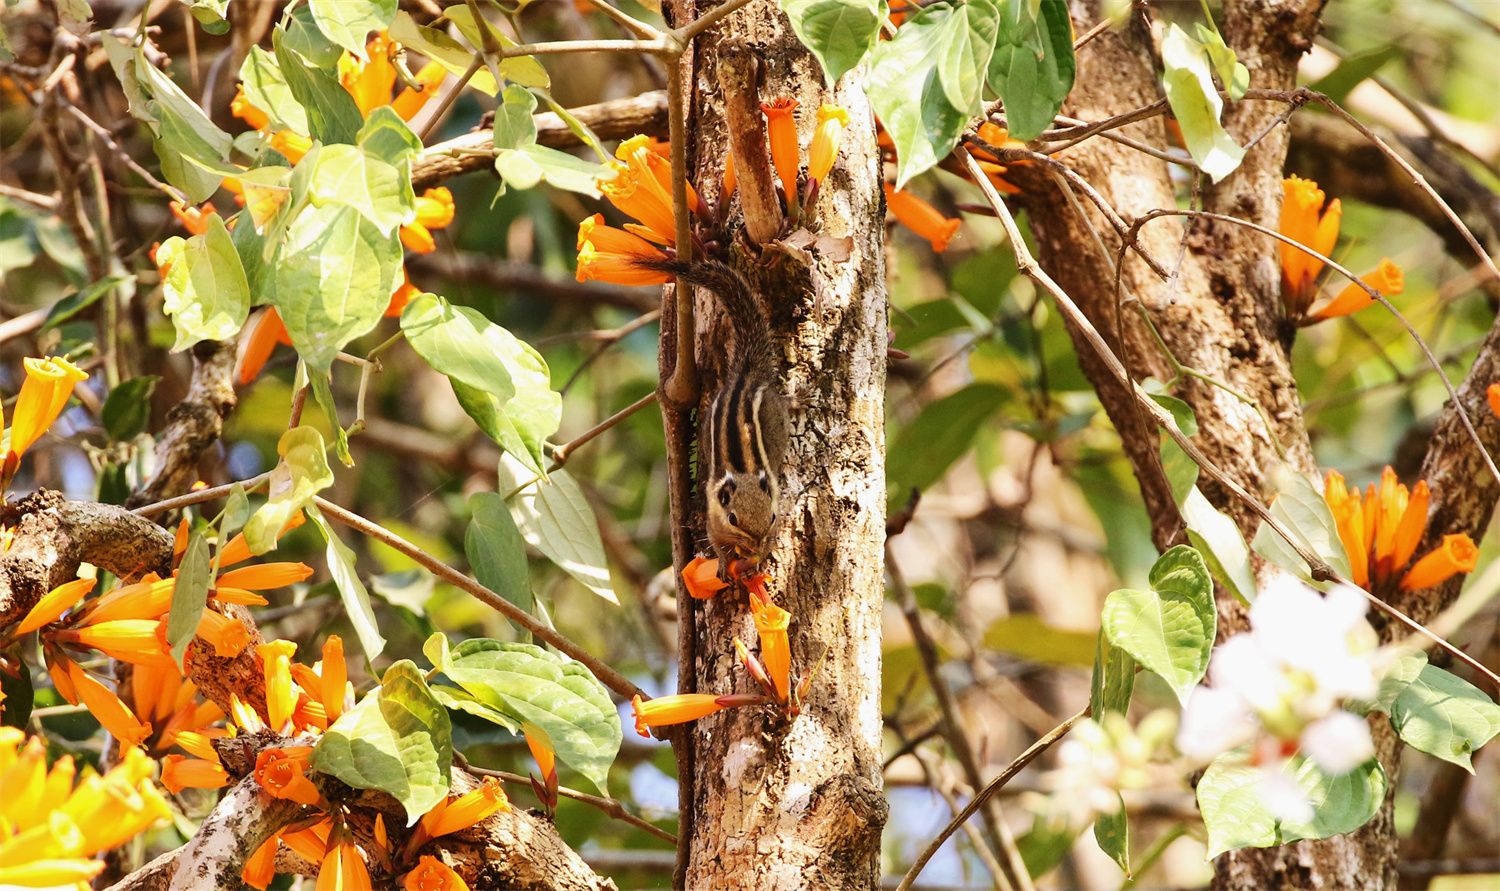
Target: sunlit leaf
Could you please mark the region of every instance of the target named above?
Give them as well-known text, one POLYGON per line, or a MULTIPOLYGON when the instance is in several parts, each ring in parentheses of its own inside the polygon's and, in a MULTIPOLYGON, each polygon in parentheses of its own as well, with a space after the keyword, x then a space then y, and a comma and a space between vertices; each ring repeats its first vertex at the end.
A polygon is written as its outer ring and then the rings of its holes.
POLYGON ((273 549, 282 530, 292 518, 308 504, 316 493, 332 484, 334 478, 325 458, 323 437, 315 428, 303 425, 288 430, 281 436, 277 447, 280 460, 272 471, 268 486, 268 500, 247 522, 244 532, 251 554, 261 554, 273 549))
POLYGON ((1007 0, 1001 6, 998 42, 988 64, 988 83, 1002 99, 1009 133, 1014 138, 1028 141, 1051 125, 1073 85, 1076 67, 1072 44, 1073 37, 1067 4, 1062 0, 1042 0, 1030 3, 1007 0))
POLYGON ((1385 793, 1387 778, 1377 759, 1334 778, 1324 773, 1311 760, 1294 757, 1288 769, 1315 812, 1311 820, 1304 823, 1281 821, 1267 808, 1259 788, 1262 777, 1261 769, 1245 765, 1243 752, 1236 751, 1221 756, 1208 767, 1196 788, 1197 801, 1208 832, 1208 858, 1212 858, 1225 851, 1248 847, 1271 847, 1302 839, 1320 839, 1352 831, 1367 823, 1379 808, 1385 793))
POLYGON ((1423 664, 1416 677, 1399 690, 1389 707, 1391 724, 1403 742, 1418 750, 1458 765, 1473 773, 1471 754, 1500 733, 1500 707, 1481 690, 1446 670, 1430 664, 1423 664))
POLYGON ((553 472, 547 481, 541 481, 510 454, 502 455, 499 476, 499 487, 502 492, 519 490, 510 500, 513 516, 526 542, 563 570, 601 597, 617 605, 618 600, 613 590, 596 519, 588 500, 565 470, 553 472))
POLYGON ((882 42, 872 52, 866 86, 872 105, 896 148, 898 160, 896 187, 901 188, 912 178, 934 166, 952 151, 969 119, 966 110, 954 108, 947 98, 937 72, 953 9, 945 4, 925 8, 905 22, 894 39, 882 42))
POLYGON ((798 38, 818 59, 830 84, 836 83, 846 72, 856 67, 876 44, 883 18, 880 0, 781 0, 780 4, 798 38))
POLYGON ((1164 679, 1182 702, 1205 673, 1217 629, 1212 582, 1201 556, 1191 548, 1179 545, 1165 552, 1151 568, 1149 590, 1121 589, 1108 594, 1102 615, 1102 626, 1111 643, 1127 651, 1138 662, 1164 679))
POLYGON ((367 590, 359 577, 353 551, 339 539, 330 525, 317 508, 308 506, 308 514, 325 538, 327 564, 348 616, 368 659, 373 660, 383 651, 386 641, 379 630, 367 590))
POLYGON ((368 59, 366 44, 369 32, 384 30, 391 23, 397 8, 397 0, 308 0, 308 4, 318 28, 333 42, 362 59, 368 59))
POLYGON ((173 657, 179 668, 183 668, 183 660, 188 646, 195 636, 214 579, 207 541, 201 534, 194 533, 190 537, 179 566, 167 619, 166 637, 173 657))
POLYGON ((1215 183, 1238 168, 1245 151, 1224 129, 1219 120, 1223 106, 1212 77, 1212 63, 1206 48, 1174 23, 1168 23, 1161 47, 1165 94, 1181 129, 1189 153, 1215 183))
POLYGON ((157 264, 165 270, 163 278, 164 311, 172 320, 176 335, 173 351, 181 351, 203 340, 227 340, 237 334, 247 318, 251 300, 246 274, 223 220, 216 214, 208 216, 208 227, 204 234, 184 239, 179 236, 169 238, 157 249, 157 264))

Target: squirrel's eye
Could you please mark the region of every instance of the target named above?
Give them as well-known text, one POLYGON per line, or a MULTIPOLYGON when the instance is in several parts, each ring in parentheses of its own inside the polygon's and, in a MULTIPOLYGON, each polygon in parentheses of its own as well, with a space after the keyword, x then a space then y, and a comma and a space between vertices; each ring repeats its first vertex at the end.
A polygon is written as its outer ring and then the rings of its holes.
POLYGON ((721 506, 727 507, 730 501, 730 493, 728 487, 721 487, 718 491, 717 500, 721 506))
POLYGON ((759 487, 765 493, 769 494, 769 481, 765 471, 761 471, 758 476, 759 487))
POLYGON ((731 526, 739 526, 736 513, 730 512, 728 516, 728 521, 731 526))

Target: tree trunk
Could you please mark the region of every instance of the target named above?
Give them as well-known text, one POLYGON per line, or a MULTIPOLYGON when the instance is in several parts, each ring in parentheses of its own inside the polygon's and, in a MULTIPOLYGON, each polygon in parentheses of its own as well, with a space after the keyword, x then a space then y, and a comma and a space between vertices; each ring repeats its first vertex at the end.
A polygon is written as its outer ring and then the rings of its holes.
MULTIPOLYGON (((810 138, 819 104, 841 104, 851 116, 840 157, 805 225, 815 235, 849 244, 848 260, 769 247, 756 260, 737 247, 733 262, 752 279, 771 318, 772 338, 792 404, 790 449, 783 476, 779 530, 768 562, 772 597, 792 614, 793 676, 817 671, 800 716, 790 719, 770 709, 735 709, 697 722, 678 738, 685 853, 677 883, 690 888, 874 888, 879 882, 879 841, 887 810, 881 787, 880 665, 885 491, 883 410, 886 342, 886 296, 882 261, 883 205, 873 115, 854 72, 830 92, 815 59, 801 46, 774 2, 754 2, 698 38, 690 71, 689 174, 703 194, 717 201, 727 150, 725 104, 717 69, 743 44, 760 60, 759 101, 794 97, 803 145, 810 138)), ((709 602, 681 598, 690 664, 682 668, 682 689, 720 693, 756 691, 732 648, 735 636, 749 643, 756 638, 743 592, 729 588, 709 602)), ((698 362, 704 402, 714 392, 731 337, 712 296, 700 292, 696 301, 698 362)), ((694 485, 689 516, 677 516, 679 559, 702 539, 701 485, 694 485)), ((716 4, 683 1, 670 9, 678 24, 716 4)), ((736 159, 742 191, 752 162, 736 159)), ((730 229, 740 228, 737 202, 730 229)))

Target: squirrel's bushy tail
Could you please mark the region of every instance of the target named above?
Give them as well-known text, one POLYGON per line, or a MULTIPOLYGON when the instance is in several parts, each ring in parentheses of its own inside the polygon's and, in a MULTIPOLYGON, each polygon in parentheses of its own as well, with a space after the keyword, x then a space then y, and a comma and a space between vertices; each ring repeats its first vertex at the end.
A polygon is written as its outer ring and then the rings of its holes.
POLYGON ((677 259, 639 257, 631 260, 637 267, 672 274, 695 286, 704 288, 714 293, 730 320, 735 340, 736 355, 750 368, 769 373, 772 359, 767 318, 749 283, 741 273, 718 259, 705 259, 690 263, 677 259))

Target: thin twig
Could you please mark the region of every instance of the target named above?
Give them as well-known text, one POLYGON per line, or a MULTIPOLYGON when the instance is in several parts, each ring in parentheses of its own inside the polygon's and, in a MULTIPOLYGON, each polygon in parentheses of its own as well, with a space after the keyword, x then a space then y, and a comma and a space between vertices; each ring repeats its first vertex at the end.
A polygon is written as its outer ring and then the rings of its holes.
POLYGON ((1040 754, 1048 749, 1069 732, 1075 724, 1089 715, 1089 708, 1085 707, 1065 720, 1051 731, 1040 738, 1019 755, 982 789, 978 791, 965 807, 932 839, 914 862, 898 885, 895 891, 910 891, 917 876, 953 832, 973 815, 984 802, 997 793, 1011 779, 1040 754))
POLYGON ((630 405, 622 409, 573 439, 553 450, 552 454, 553 462, 548 472, 561 469, 574 451, 642 409, 656 402, 658 397, 657 391, 653 390, 630 405))
POLYGON ((236 486, 242 487, 244 491, 250 492, 267 482, 271 478, 272 471, 267 471, 254 477, 219 486, 202 489, 133 509, 133 513, 146 517, 228 496, 236 486))
POLYGON ((588 668, 600 682, 626 700, 647 695, 626 677, 550 627, 476 580, 433 557, 417 546, 382 526, 319 496, 314 496, 314 503, 327 516, 406 555, 440 578, 465 591, 522 627, 536 637, 588 668))
MULTIPOLYGON (((561 786, 557 790, 559 795, 591 805, 613 818, 627 823, 671 844, 677 844, 677 836, 628 811, 621 802, 615 799, 598 796, 561 786)), ((530 777, 506 771, 478 767, 464 759, 461 764, 467 772, 482 776, 491 776, 504 781, 524 785, 529 785, 530 777)), ((462 754, 455 752, 456 760, 462 759, 462 754)))
POLYGON ((658 40, 662 37, 662 33, 651 25, 633 17, 612 5, 606 0, 588 0, 591 6, 598 10, 629 31, 642 38, 654 40, 658 40))

